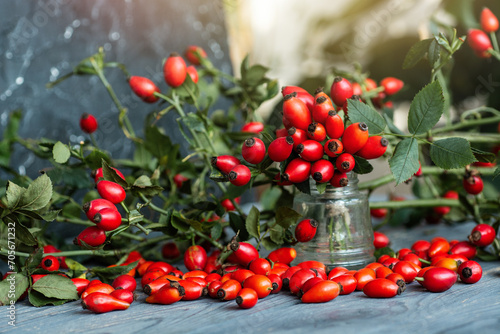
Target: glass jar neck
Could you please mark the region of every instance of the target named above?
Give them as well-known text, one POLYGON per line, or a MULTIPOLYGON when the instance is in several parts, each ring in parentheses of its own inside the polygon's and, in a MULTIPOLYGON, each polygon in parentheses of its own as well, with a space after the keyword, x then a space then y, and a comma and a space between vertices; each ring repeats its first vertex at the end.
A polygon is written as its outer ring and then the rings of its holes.
POLYGON ((348 181, 348 185, 344 187, 334 187, 328 183, 325 190, 321 195, 317 189, 316 182, 310 177, 310 191, 312 196, 319 197, 345 196, 353 193, 358 192, 358 182, 359 182, 357 174, 353 172, 349 172, 347 175, 348 181))

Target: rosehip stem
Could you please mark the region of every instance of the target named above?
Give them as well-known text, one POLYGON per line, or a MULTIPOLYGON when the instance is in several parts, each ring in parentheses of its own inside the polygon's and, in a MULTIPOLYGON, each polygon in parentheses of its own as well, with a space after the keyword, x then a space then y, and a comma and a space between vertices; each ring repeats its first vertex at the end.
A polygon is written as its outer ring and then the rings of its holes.
POLYGON ((430 265, 432 263, 430 261, 420 258, 419 257, 419 261, 426 264, 430 265))
MULTIPOLYGON (((440 198, 442 199, 437 199, 421 199, 398 201, 382 201, 370 202, 370 208, 386 208, 395 209, 399 208, 420 207, 427 207, 444 206, 457 207, 462 206, 461 202, 458 200, 440 198)), ((482 208, 494 209, 498 208, 498 205, 493 203, 483 203, 478 206, 482 208)))
POLYGON ((500 52, 498 43, 497 38, 495 32, 490 32, 490 36, 492 43, 492 45, 495 51, 500 52))
POLYGON ((224 247, 223 245, 215 240, 214 240, 203 233, 194 229, 192 229, 193 233, 197 235, 199 237, 209 242, 214 246, 222 250, 224 247))
MULTIPOLYGON (((89 221, 86 221, 75 218, 61 218, 57 217, 55 221, 66 223, 70 223, 79 225, 90 226, 95 226, 95 224, 89 221)), ((146 239, 143 237, 141 237, 134 234, 125 232, 120 232, 121 236, 126 237, 126 238, 138 241, 143 241, 146 239)), ((126 223, 129 220, 125 220, 126 223)))

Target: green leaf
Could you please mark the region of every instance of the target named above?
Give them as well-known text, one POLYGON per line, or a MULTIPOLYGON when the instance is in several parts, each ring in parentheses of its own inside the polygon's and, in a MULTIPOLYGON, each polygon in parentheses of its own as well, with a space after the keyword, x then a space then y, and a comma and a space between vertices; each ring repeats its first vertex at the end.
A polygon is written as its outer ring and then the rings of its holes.
POLYGON ((21 187, 14 183, 10 181, 8 181, 6 188, 6 200, 7 208, 11 209, 15 209, 18 205, 26 190, 26 188, 21 187))
POLYGON ((276 223, 280 226, 284 228, 285 230, 296 223, 298 219, 302 217, 303 216, 296 211, 291 208, 287 207, 278 207, 276 211, 276 223))
POLYGON ((114 169, 110 166, 109 165, 105 159, 102 159, 102 166, 103 176, 105 180, 111 181, 116 183, 123 187, 124 189, 128 189, 129 185, 127 181, 126 181, 117 173, 115 169, 114 169))
POLYGON ((47 211, 42 214, 33 211, 18 209, 16 212, 36 220, 43 220, 49 222, 50 222, 57 218, 57 217, 61 210, 53 210, 47 211))
POLYGON ((156 195, 161 193, 164 189, 162 187, 155 185, 153 185, 149 177, 143 175, 138 178, 135 181, 131 188, 132 191, 144 194, 147 197, 152 197, 156 195))
POLYGON ((499 256, 494 254, 492 254, 482 249, 478 248, 477 251, 477 255, 476 253, 477 258, 478 258, 483 261, 497 261, 499 258, 499 256))
POLYGON ((216 223, 211 229, 210 231, 210 235, 213 240, 216 240, 220 238, 222 234, 222 225, 218 223, 216 223))
POLYGON ((409 179, 414 173, 418 171, 419 166, 418 153, 418 141, 414 138, 406 138, 397 144, 393 155, 389 161, 390 167, 397 185, 409 179))
POLYGON ((164 157, 167 158, 175 159, 177 154, 174 150, 176 146, 178 150, 178 145, 173 145, 169 137, 161 132, 159 128, 155 126, 150 126, 145 128, 145 148, 161 161, 164 157), (175 152, 175 155, 170 156, 168 155, 175 152))
POLYGON ((446 169, 453 169, 460 168, 477 161, 470 147, 470 143, 464 138, 453 137, 436 141, 431 144, 430 151, 430 156, 433 162, 439 167, 446 169))
POLYGON ((31 304, 36 307, 40 307, 48 305, 55 305, 53 306, 61 305, 72 300, 73 299, 67 299, 49 298, 38 292, 34 290, 30 290, 28 294, 28 299, 31 304))
POLYGON ((309 179, 308 179, 304 181, 303 182, 294 184, 295 187, 300 191, 304 193, 309 195, 311 194, 310 183, 309 179))
POLYGON ((256 86, 261 83, 261 81, 265 78, 265 74, 267 73, 269 69, 268 68, 261 65, 254 65, 248 69, 249 70, 245 72, 245 76, 242 75, 242 80, 249 86, 256 86))
POLYGON ((66 163, 69 159, 71 155, 70 148, 69 150, 68 146, 59 141, 54 145, 54 146, 52 150, 53 157, 56 163, 62 164, 66 163))
POLYGON ((32 287, 32 289, 41 293, 46 297, 51 298, 64 299, 71 300, 75 300, 79 298, 76 289, 76 287, 70 279, 66 277, 58 275, 48 275, 39 279, 32 287))
POLYGON ((7 226, 10 222, 14 224, 16 229, 16 239, 25 244, 29 246, 33 246, 37 245, 37 241, 33 235, 31 233, 28 228, 27 228, 20 223, 19 220, 15 214, 10 214, 2 218, 4 222, 7 226))
POLYGON ((3 137, 3 139, 8 141, 12 141, 16 139, 18 135, 18 131, 20 123, 22 116, 22 111, 20 110, 15 110, 9 114, 9 118, 3 137))
POLYGON ((249 55, 247 54, 243 60, 240 67, 240 71, 242 78, 245 77, 249 67, 249 55))
POLYGON ((101 150, 94 149, 90 154, 85 157, 84 161, 90 169, 94 170, 99 168, 102 167, 102 161, 103 159, 108 163, 112 162, 111 161, 110 157, 104 152, 100 151, 101 150))
POLYGON ((417 64, 426 54, 428 51, 430 45, 434 38, 430 38, 428 39, 422 40, 413 45, 407 53, 403 63, 403 69, 407 69, 411 68, 417 64))
POLYGON ((413 135, 423 134, 434 127, 434 126, 440 119, 443 112, 444 104, 444 100, 442 88, 438 81, 434 81, 426 86, 418 93, 416 95, 411 104, 408 116, 408 129, 413 135))
POLYGON ((25 266, 27 270, 27 271, 30 275, 40 264, 42 260, 44 251, 43 252, 43 248, 38 248, 34 253, 30 254, 30 255, 26 261, 25 266))
POLYGON ((475 158, 480 162, 490 163, 495 161, 496 159, 496 155, 490 152, 487 152, 471 147, 471 151, 473 152, 475 158))
POLYGON ((493 180, 494 179, 500 175, 500 166, 497 166, 497 167, 494 172, 493 176, 493 180))
POLYGON ((390 116, 385 113, 384 112, 383 116, 387 124, 388 129, 393 133, 403 135, 404 133, 399 128, 394 125, 393 121, 390 117, 390 116))
POLYGON ((318 194, 323 194, 326 190, 327 185, 328 187, 328 182, 324 182, 326 183, 316 183, 316 190, 320 193, 318 194))
POLYGON ((94 275, 99 277, 103 282, 110 282, 119 276, 127 273, 131 270, 138 264, 138 260, 127 265, 123 265, 111 267, 95 267, 90 269, 90 273, 94 275))
POLYGON ((70 258, 66 258, 65 261, 66 265, 67 265, 69 270, 71 274, 71 277, 76 278, 74 277, 79 277, 86 272, 87 272, 88 269, 84 266, 78 262, 70 258))
POLYGON ((264 238, 261 241, 261 245, 268 250, 272 250, 277 248, 279 245, 272 241, 272 240, 269 236, 264 238))
POLYGON ((440 56, 440 50, 441 48, 437 41, 435 39, 430 43, 428 53, 428 59, 430 64, 432 68, 434 68, 437 61, 439 60, 440 56))
POLYGON ((187 117, 182 118, 183 123, 189 128, 198 132, 202 132, 205 131, 205 126, 203 121, 199 116, 198 114, 194 113, 190 113, 185 116, 187 117))
POLYGON ((229 223, 234 232, 238 232, 239 230, 239 234, 238 236, 240 241, 245 241, 249 239, 249 234, 247 230, 246 229, 245 222, 241 216, 232 212, 229 212, 229 223))
POLYGON ((269 235, 271 240, 272 241, 278 245, 279 245, 283 244, 284 232, 284 230, 282 226, 276 225, 277 226, 273 226, 269 231, 269 235))
POLYGON ((361 175, 363 174, 367 174, 373 171, 373 167, 368 160, 365 159, 358 156, 354 156, 355 162, 355 168, 354 166, 353 172, 354 172, 361 175))
POLYGON ((386 126, 386 123, 384 119, 379 113, 369 106, 362 102, 358 100, 348 99, 348 111, 349 119, 352 123, 363 122, 368 126, 368 132, 372 135, 378 134, 383 132, 386 126))
POLYGON ((70 166, 66 165, 55 165, 54 168, 47 171, 47 174, 53 183, 55 185, 60 184, 65 186, 69 188, 70 187, 78 189, 87 189, 91 188, 95 186, 94 182, 91 179, 88 172, 85 168, 81 167, 70 166))
POLYGON ((36 210, 44 208, 49 202, 52 196, 52 183, 50 179, 46 174, 42 174, 42 175, 33 181, 28 187, 24 193, 19 204, 19 207, 26 210, 36 210))
POLYGON ((0 282, 0 306, 9 305, 17 301, 24 293, 29 286, 29 278, 21 273, 17 273, 15 274, 10 274, 7 278, 0 282), (12 286, 14 289, 10 290, 12 286))
POLYGON ((224 174, 218 170, 213 168, 209 176, 210 179, 216 182, 227 182, 228 180, 228 176, 225 174, 224 174))
POLYGON ((267 98, 265 99, 270 99, 277 95, 279 92, 279 87, 278 80, 274 79, 276 80, 271 80, 267 85, 267 98))
POLYGON ((250 235, 254 237, 258 240, 260 239, 260 211, 254 206, 253 205, 246 219, 245 224, 246 229, 250 235))
POLYGON ((174 214, 173 212, 171 219, 171 223, 173 227, 180 231, 185 232, 189 231, 189 223, 188 225, 184 218, 181 217, 179 213, 175 212, 174 214))

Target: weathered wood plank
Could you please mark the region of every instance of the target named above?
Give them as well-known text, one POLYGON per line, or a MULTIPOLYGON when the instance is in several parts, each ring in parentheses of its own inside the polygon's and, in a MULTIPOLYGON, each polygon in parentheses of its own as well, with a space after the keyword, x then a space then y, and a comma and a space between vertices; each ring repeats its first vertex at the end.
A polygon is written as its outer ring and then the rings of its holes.
MULTIPOLYGON (((55 307, 33 308, 23 301, 16 305, 16 332, 45 333, 49 330, 53 332, 70 332, 121 333, 142 332, 153 330, 163 332, 173 330, 188 333, 253 333, 258 332, 287 333, 322 332, 363 333, 399 332, 406 333, 497 333, 500 326, 500 264, 496 262, 482 263, 484 273, 481 281, 473 285, 457 283, 448 292, 431 294, 415 283, 409 285, 403 294, 391 299, 369 299, 360 291, 347 296, 340 296, 331 302, 325 304, 311 305, 301 304, 300 300, 286 292, 270 296, 262 300, 252 309, 240 311, 234 301, 222 302, 206 299, 190 302, 181 302, 167 306, 145 304, 145 294, 139 293, 139 300, 133 303, 129 310, 96 315, 82 309, 78 301, 55 307)), ((385 231, 391 238, 395 249, 406 247, 419 238, 430 239, 435 236, 440 235, 464 240, 473 225, 456 226, 425 227, 409 231, 396 229, 385 231)), ((0 332, 8 331, 6 308, 1 308, 0 332)))

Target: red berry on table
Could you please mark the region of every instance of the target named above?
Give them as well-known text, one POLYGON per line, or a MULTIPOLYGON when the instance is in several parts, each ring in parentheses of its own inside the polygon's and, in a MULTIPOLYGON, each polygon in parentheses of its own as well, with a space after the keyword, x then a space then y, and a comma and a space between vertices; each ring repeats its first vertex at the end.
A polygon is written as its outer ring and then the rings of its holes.
POLYGON ((392 281, 388 279, 384 278, 377 278, 370 281, 363 287, 363 293, 369 297, 374 298, 392 298, 401 293, 402 289, 399 285, 392 281))
POLYGON ((496 232, 494 228, 490 225, 482 223, 474 227, 469 236, 469 241, 476 246, 481 247, 485 247, 493 243, 496 236, 496 232))
POLYGON ((98 123, 96 119, 93 115, 87 113, 83 113, 81 116, 80 121, 80 126, 82 130, 83 131, 90 134, 96 131, 98 127, 98 123))
POLYGON ((250 288, 242 288, 238 293, 236 298, 236 302, 240 308, 247 309, 251 308, 256 305, 256 304, 258 300, 258 296, 256 291, 250 288))
POLYGON ((480 20, 481 28, 484 32, 488 33, 497 31, 499 27, 499 22, 497 18, 491 11, 491 10, 485 7, 482 11, 481 13, 480 20))
POLYGON ((464 262, 460 265, 458 269, 458 273, 462 282, 469 284, 473 284, 477 282, 481 279, 482 275, 482 269, 480 265, 476 262, 471 260, 464 262))
POLYGON ((243 165, 237 165, 228 173, 229 181, 234 185, 239 186, 243 186, 247 184, 250 181, 251 177, 251 172, 249 168, 247 166, 243 165))
POLYGON ((198 46, 193 45, 189 45, 191 46, 188 46, 185 52, 185 55, 188 61, 194 65, 200 65, 200 59, 207 58, 207 55, 204 49, 198 46))
POLYGON ((336 77, 333 82, 331 87, 330 94, 333 102, 338 106, 343 106, 348 98, 350 98, 353 94, 353 89, 351 83, 347 79, 340 77, 336 77))
POLYGON ((180 55, 176 53, 172 53, 167 59, 164 64, 163 68, 163 72, 166 83, 170 86, 175 88, 181 86, 185 80, 187 75, 186 64, 184 60, 180 55))
POLYGON ((139 76, 131 76, 129 79, 129 85, 133 92, 146 103, 152 103, 157 102, 159 98, 153 94, 158 92, 159 94, 160 90, 154 82, 147 78, 139 76))
POLYGON ((312 219, 305 219, 300 222, 297 225, 295 229, 295 238, 300 242, 307 242, 313 239, 316 233, 318 227, 318 223, 316 220, 312 219))
POLYGON ((254 164, 258 164, 264 160, 266 153, 266 149, 265 145, 261 139, 254 137, 246 139, 243 145, 242 150, 242 155, 245 160, 249 163, 254 164))

